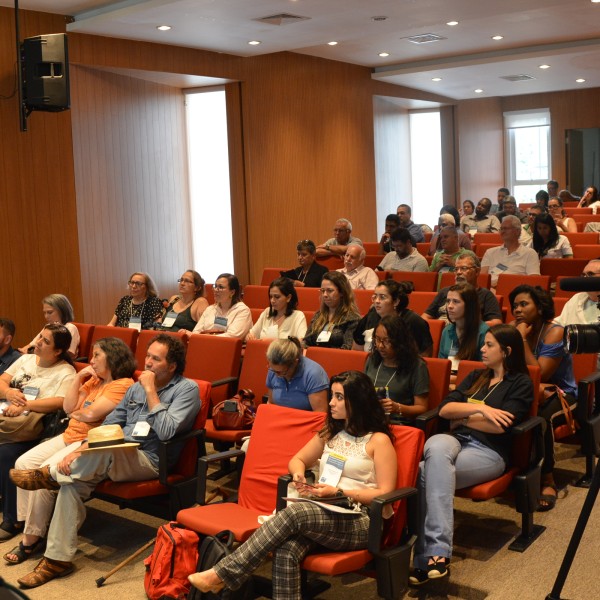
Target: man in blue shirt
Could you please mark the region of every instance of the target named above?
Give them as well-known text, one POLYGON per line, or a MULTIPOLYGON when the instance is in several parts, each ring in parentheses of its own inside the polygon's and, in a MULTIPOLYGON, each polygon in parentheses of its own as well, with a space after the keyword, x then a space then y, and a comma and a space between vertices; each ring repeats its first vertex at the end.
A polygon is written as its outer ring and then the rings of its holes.
POLYGON ((12 347, 11 344, 16 330, 14 322, 7 318, 0 318, 0 375, 14 362, 21 356, 20 352, 12 347))
POLYGON ((397 215, 400 220, 400 227, 408 229, 415 244, 424 241, 424 234, 422 228, 411 220, 412 210, 410 206, 406 204, 400 204, 397 208, 397 215))
MULTIPOLYGON (((30 490, 41 489, 59 489, 54 513, 48 533, 46 553, 34 571, 18 580, 21 586, 28 588, 40 586, 56 577, 64 576, 73 570, 72 560, 77 550, 77 532, 85 518, 84 502, 99 482, 107 478, 116 481, 139 481, 156 478, 158 474, 158 452, 159 444, 191 429, 200 408, 199 392, 196 383, 182 377, 185 366, 185 348, 180 339, 160 333, 149 344, 145 361, 145 369, 140 375, 137 383, 130 388, 112 413, 105 419, 104 424, 117 424, 121 426, 126 441, 139 443, 138 447, 111 448, 88 450, 88 444, 84 442, 77 451, 66 456, 58 465, 29 470, 11 470, 11 478, 17 486, 30 490)), ((176 462, 178 456, 172 456, 171 463, 176 462)))

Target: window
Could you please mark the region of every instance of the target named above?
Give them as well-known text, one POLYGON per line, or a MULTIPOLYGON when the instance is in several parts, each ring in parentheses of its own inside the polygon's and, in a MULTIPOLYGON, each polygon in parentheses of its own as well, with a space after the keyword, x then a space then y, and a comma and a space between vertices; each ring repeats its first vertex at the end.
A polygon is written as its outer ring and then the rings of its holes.
POLYGON ((538 110, 509 112, 504 113, 506 135, 507 175, 506 179, 509 188, 519 203, 528 203, 535 202, 535 195, 539 189, 546 189, 546 184, 550 177, 550 112, 546 109, 536 109, 538 110))

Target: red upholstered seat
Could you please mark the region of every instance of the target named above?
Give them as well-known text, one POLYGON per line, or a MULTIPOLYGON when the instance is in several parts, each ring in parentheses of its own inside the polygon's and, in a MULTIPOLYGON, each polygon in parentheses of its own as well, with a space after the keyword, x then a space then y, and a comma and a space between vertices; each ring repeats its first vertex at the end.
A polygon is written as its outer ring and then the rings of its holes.
POLYGON ((80 323, 72 322, 77 328, 79 333, 80 339, 78 354, 82 359, 88 360, 90 355, 91 344, 93 333, 95 326, 91 324, 80 323))
POLYGON ((306 350, 306 357, 320 364, 326 372, 329 378, 344 371, 351 370, 364 371, 366 361, 368 356, 368 352, 353 350, 345 350, 333 348, 326 348, 311 346, 306 350))
POLYGON ((438 277, 438 273, 434 272, 419 272, 397 271, 391 271, 391 278, 397 281, 408 281, 413 283, 413 289, 416 291, 431 292, 437 291, 438 277))

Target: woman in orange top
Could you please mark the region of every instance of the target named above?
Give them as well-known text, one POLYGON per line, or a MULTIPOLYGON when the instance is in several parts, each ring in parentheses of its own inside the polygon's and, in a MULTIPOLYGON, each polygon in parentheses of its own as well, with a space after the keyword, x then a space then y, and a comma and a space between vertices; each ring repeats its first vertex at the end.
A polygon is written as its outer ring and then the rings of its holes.
MULTIPOLYGON (((122 340, 115 338, 105 338, 97 341, 93 348, 90 364, 78 373, 64 398, 63 408, 70 418, 64 433, 43 442, 22 455, 16 462, 15 468, 29 469, 58 464, 77 449, 86 438, 89 430, 100 425, 104 419, 119 403, 130 386, 134 384, 132 377, 136 366, 135 359, 130 349, 122 340)), ((19 524, 24 522, 24 536, 18 546, 4 555, 4 560, 10 564, 19 564, 28 558, 41 545, 51 518, 56 495, 48 490, 28 491, 17 489, 17 516, 19 524)))

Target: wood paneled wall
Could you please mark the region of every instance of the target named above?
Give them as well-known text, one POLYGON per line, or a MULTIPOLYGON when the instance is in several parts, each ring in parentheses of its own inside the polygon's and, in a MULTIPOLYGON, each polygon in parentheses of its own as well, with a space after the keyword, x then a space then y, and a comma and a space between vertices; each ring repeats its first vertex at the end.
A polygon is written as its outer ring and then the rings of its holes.
MULTIPOLYGON (((71 136, 71 115, 69 111, 61 113, 33 113, 28 120, 29 132, 19 132, 18 103, 17 96, 12 94, 16 89, 16 55, 13 11, 7 8, 0 8, 0 130, 0 221, 2 229, 2 284, 0 288, 0 315, 12 318, 17 326, 16 343, 20 345, 26 344, 43 325, 41 298, 51 293, 63 293, 69 297, 74 306, 76 318, 82 318, 82 304, 71 136)), ((64 17, 21 11, 21 37, 28 37, 45 33, 62 33, 65 27, 64 17)))
POLYGON ((182 90, 134 78, 74 65, 71 70, 71 80, 74 160, 80 237, 81 270, 86 322, 107 323, 111 318, 118 299, 126 293, 126 282, 133 271, 148 272, 154 279, 162 297, 168 297, 177 290, 176 280, 192 264, 191 231, 189 216, 184 103, 182 90))

